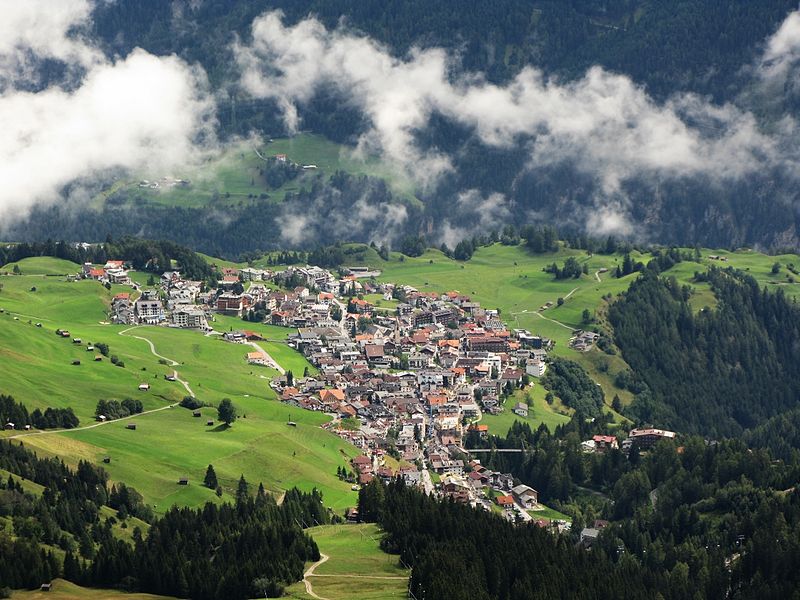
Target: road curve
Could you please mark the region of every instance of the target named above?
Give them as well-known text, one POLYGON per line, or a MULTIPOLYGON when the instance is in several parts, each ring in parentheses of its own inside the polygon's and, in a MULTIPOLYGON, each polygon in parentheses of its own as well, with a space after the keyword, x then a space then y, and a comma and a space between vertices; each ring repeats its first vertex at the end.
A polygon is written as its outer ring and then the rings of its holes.
MULTIPOLYGON (((144 341, 149 345, 152 354, 161 359, 167 361, 169 365, 174 367, 180 365, 177 361, 161 355, 156 352, 154 344, 148 339, 140 336, 132 335, 128 335, 125 337, 130 337, 144 341)), ((177 370, 173 371, 175 379, 181 383, 190 396, 194 397, 195 395, 188 382, 179 377, 177 370)), ((117 334, 123 336, 128 332, 139 327, 140 326, 134 326, 119 332, 117 334)))
POLYGON ((307 578, 314 575, 314 570, 319 566, 329 560, 329 556, 321 553, 320 556, 320 560, 314 563, 308 568, 304 574, 303 580, 307 594, 319 600, 329 600, 320 596, 314 592, 311 583, 307 578))

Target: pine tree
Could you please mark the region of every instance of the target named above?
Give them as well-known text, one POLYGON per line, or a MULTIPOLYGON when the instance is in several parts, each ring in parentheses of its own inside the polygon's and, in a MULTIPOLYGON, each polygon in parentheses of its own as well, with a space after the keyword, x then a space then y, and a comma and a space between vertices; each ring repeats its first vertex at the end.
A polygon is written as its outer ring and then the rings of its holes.
POLYGON ((242 473, 238 483, 237 492, 236 494, 237 504, 241 504, 242 502, 246 501, 249 496, 249 487, 242 473))
POLYGON ((216 474, 213 465, 209 464, 205 475, 204 482, 205 486, 211 489, 216 489, 218 486, 218 482, 216 474))

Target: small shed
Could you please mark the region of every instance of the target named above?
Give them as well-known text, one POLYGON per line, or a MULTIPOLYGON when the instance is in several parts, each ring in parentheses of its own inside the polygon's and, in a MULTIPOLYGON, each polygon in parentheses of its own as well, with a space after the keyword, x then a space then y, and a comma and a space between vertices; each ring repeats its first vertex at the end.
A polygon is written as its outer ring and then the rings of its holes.
POLYGON ((150 389, 150 385, 147 383, 143 383, 139 385, 138 388, 141 391, 146 391, 150 389))
POLYGON ((105 456, 103 459, 103 463, 108 464, 112 463, 111 462, 111 457, 109 456, 105 456))
POLYGON ((202 415, 201 411, 197 410, 196 410, 192 412, 194 418, 195 417, 201 417, 202 415))
POLYGON ((290 421, 286 424, 289 426, 293 427, 297 427, 297 423, 293 421, 290 421))
POLYGON ((214 424, 214 420, 208 420, 206 424, 208 426, 213 426, 214 424))
POLYGON ((188 481, 188 477, 182 477, 178 480, 178 484, 181 485, 188 485, 189 479, 188 481))
POLYGON ((74 344, 81 344, 82 342, 81 338, 73 338, 73 340, 72 340, 74 344))
POLYGON ((42 583, 40 587, 40 591, 43 592, 50 592, 52 589, 52 584, 50 583, 42 583))
POLYGON ((126 429, 131 430, 136 430, 137 426, 135 423, 129 423, 127 424, 126 425, 126 429))
POLYGON ((71 364, 75 366, 77 366, 81 364, 81 361, 78 359, 74 360, 73 360, 71 364))
POLYGON ((14 430, 15 428, 15 424, 12 422, 7 422, 4 427, 7 430, 14 430))
POLYGON ((100 362, 103 360, 103 356, 101 355, 95 355, 94 360, 96 362, 100 362))

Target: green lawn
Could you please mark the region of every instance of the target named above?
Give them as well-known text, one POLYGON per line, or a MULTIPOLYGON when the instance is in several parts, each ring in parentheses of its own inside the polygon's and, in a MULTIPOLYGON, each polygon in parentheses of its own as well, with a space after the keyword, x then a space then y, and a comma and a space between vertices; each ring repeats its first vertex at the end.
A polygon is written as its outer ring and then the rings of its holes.
POLYGON ((540 510, 528 510, 527 513, 536 519, 557 520, 565 520, 571 523, 572 518, 554 509, 542 505, 544 509, 540 510))
POLYGON ((570 412, 562 406, 555 407, 548 405, 544 398, 547 392, 537 381, 533 387, 517 391, 504 402, 505 411, 498 415, 484 414, 481 423, 489 426, 489 433, 494 435, 505 436, 515 421, 528 423, 533 430, 543 423, 553 432, 556 426, 569 421, 570 416, 556 412, 556 408, 567 413, 570 412), (533 399, 533 407, 529 409, 527 418, 520 417, 511 411, 517 402, 524 402, 525 393, 529 393, 533 399))
POLYGON ((0 272, 5 273, 13 273, 15 266, 19 268, 22 275, 75 275, 80 272, 82 266, 70 261, 52 257, 38 257, 31 259, 26 259, 13 263, 9 263, 0 267, 0 272))
MULTIPOLYGON (((315 576, 309 577, 315 593, 330 600, 385 600, 406 598, 408 571, 399 565, 398 556, 384 553, 379 549, 380 530, 373 524, 315 526, 307 531, 318 544, 321 553, 331 557, 314 570, 315 576)), ((304 584, 300 582, 291 586, 286 592, 290 598, 312 598, 306 594, 304 584)))

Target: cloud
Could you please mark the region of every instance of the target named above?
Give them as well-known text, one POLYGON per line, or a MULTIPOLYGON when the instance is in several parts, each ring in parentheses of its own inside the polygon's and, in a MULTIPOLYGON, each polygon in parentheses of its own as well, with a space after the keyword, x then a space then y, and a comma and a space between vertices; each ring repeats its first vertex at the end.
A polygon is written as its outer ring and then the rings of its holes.
MULTIPOLYGON (((371 125, 358 144, 362 149, 376 151, 403 168, 421 184, 428 185, 453 168, 452 158, 435 150, 422 151, 417 136, 436 112, 469 129, 486 145, 528 151, 530 169, 567 162, 594 179, 600 192, 596 195, 599 212, 589 226, 600 232, 627 232, 631 230, 623 189, 627 180, 646 178, 654 181, 702 176, 713 185, 728 185, 739 179, 777 167, 796 171, 798 157, 784 152, 790 145, 786 131, 795 129, 792 120, 785 121, 781 133, 763 134, 754 115, 731 104, 718 105, 693 94, 677 94, 665 102, 657 102, 629 77, 594 67, 572 82, 547 77, 537 68, 527 67, 505 85, 492 84, 481 74, 460 72, 456 59, 441 49, 414 49, 401 58, 371 39, 339 27, 330 31, 312 17, 286 27, 279 12, 270 12, 253 21, 251 43, 236 43, 234 51, 242 71, 241 84, 252 96, 277 100, 291 129, 301 127, 298 107, 309 101, 320 88, 338 90, 343 101, 361 110, 371 125)), ((793 13, 766 46, 765 63, 780 69, 800 51, 800 17, 793 13)))
POLYGON ((3 17, 0 21, 0 87, 14 82, 27 81, 35 77, 36 62, 47 59, 59 61, 69 66, 87 68, 103 60, 102 53, 86 41, 80 32, 86 30, 90 22, 92 4, 87 0, 61 0, 54 2, 47 0, 0 0, 0 13, 3 17))
POLYGON ((800 11, 794 11, 788 15, 779 28, 766 42, 764 52, 758 66, 761 77, 767 81, 785 82, 790 71, 795 68, 800 60, 800 11))
POLYGON ((476 188, 461 192, 455 199, 452 214, 459 216, 459 221, 469 223, 468 226, 453 224, 450 219, 445 219, 437 232, 437 238, 452 249, 461 241, 471 236, 476 232, 486 233, 493 230, 498 230, 512 221, 512 214, 511 203, 504 194, 494 193, 484 196, 476 188))
POLYGON ((86 38, 72 36, 73 29, 86 25, 91 7, 85 0, 60 0, 56 3, 25 0, 21 2, 3 2, 10 8, 0 33, 0 79, 11 83, 0 91, 0 205, 0 224, 14 218, 23 217, 35 203, 58 201, 65 186, 119 170, 157 169, 159 173, 166 169, 192 161, 199 152, 196 142, 201 139, 206 143, 213 140, 213 103, 209 95, 204 72, 174 56, 158 57, 137 48, 125 58, 107 59, 86 38), (80 70, 80 79, 62 87, 55 84, 35 92, 17 86, 19 75, 41 58, 55 59, 80 70))

